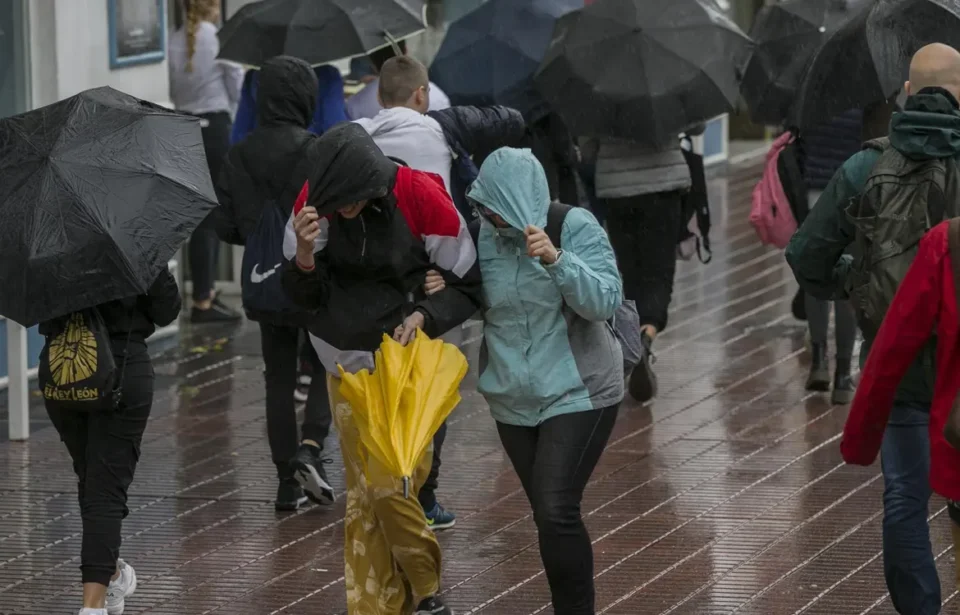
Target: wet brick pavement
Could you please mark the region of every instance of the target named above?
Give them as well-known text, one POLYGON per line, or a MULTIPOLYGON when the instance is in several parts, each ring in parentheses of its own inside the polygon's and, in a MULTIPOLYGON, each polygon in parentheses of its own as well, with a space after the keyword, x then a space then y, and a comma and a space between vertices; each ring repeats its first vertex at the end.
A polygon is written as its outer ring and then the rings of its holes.
MULTIPOLYGON (((711 180, 716 254, 710 266, 681 263, 671 314, 672 328, 657 341, 662 396, 650 405, 625 404, 608 449, 588 486, 583 508, 595 546, 599 612, 614 615, 738 613, 744 615, 893 613, 883 585, 880 555, 882 481, 876 468, 845 467, 837 448, 846 410, 802 389, 807 363, 803 326, 788 315, 795 286, 779 252, 759 246, 747 221, 750 191, 758 169, 754 168, 732 168, 728 176, 711 180)), ((276 484, 266 441, 259 338, 249 323, 236 329, 192 330, 178 345, 156 350, 157 394, 125 525, 123 554, 138 570, 140 589, 127 603, 127 614, 331 615, 344 612, 341 505, 278 515, 271 506, 276 484)), ((445 554, 444 597, 458 614, 513 615, 552 613, 528 507, 471 375, 464 384, 464 402, 451 419, 441 479, 441 501, 460 515, 456 530, 440 535, 445 554)), ((28 443, 0 443, 0 614, 75 614, 79 591, 80 522, 69 459, 38 405, 34 410, 36 433, 28 443)), ((941 499, 931 502, 933 539, 946 596, 951 599, 949 529, 941 499)), ((468 354, 475 355, 479 328, 471 327, 468 354)), ((331 465, 333 485, 342 490, 342 471, 331 465)))

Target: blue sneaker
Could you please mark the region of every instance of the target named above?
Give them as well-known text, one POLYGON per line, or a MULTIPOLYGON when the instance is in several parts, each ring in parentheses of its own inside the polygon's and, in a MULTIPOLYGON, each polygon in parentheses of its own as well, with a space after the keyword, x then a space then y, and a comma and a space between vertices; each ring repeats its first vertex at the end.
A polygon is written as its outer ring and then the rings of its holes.
POLYGON ((456 522, 456 515, 453 513, 444 509, 438 502, 432 510, 425 513, 428 528, 432 531, 439 531, 449 529, 455 526, 456 522))

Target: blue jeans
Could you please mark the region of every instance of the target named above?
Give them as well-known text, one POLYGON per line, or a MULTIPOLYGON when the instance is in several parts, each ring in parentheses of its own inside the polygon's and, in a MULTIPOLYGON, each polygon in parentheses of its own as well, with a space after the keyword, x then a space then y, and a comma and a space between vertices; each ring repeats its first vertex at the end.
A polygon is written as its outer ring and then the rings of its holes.
POLYGON ((893 603, 898 612, 905 615, 935 615, 941 612, 941 590, 930 541, 928 520, 928 503, 932 493, 929 481, 930 460, 929 421, 929 404, 896 402, 893 407, 882 443, 881 458, 885 487, 884 493, 883 550, 885 580, 893 603))

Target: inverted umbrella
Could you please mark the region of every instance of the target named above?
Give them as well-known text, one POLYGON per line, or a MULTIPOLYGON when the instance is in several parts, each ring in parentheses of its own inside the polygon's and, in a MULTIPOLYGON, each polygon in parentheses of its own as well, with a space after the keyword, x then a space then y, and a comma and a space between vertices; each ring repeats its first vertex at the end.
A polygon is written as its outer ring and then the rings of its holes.
POLYGON ((784 122, 793 103, 808 65, 829 32, 843 24, 855 12, 845 10, 846 4, 831 0, 788 0, 777 4, 764 6, 758 14, 749 34, 755 45, 754 51, 744 70, 741 92, 755 122, 778 124, 784 122))
POLYGON ((424 30, 423 0, 261 0, 244 6, 226 22, 219 32, 220 48, 219 58, 259 68, 265 60, 278 55, 290 55, 316 65, 363 55, 424 30))
POLYGON ((515 108, 527 117, 536 116, 543 103, 533 84, 533 77, 551 41, 556 20, 564 14, 583 6, 583 0, 490 0, 450 25, 430 69, 431 80, 441 87, 454 104, 481 105, 499 104, 515 108))
POLYGON ((561 17, 557 22, 553 39, 535 79, 538 89, 576 135, 618 137, 660 145, 691 125, 731 110, 739 95, 738 65, 748 59, 751 43, 748 37, 711 2, 695 0, 597 0, 584 8, 561 17))
POLYGON ((375 353, 375 371, 362 370, 356 374, 345 373, 341 366, 341 394, 352 406, 361 441, 370 453, 393 475, 404 480, 405 497, 409 491, 409 480, 435 434, 460 400, 459 385, 467 371, 467 360, 456 346, 428 338, 422 331, 418 331, 414 340, 405 347, 385 335, 380 349, 375 353))
POLYGON ((0 120, 0 244, 1 314, 27 326, 94 305, 145 293, 191 232, 217 204, 201 138, 200 119, 175 113, 104 86, 33 111, 0 120))
POLYGON ((862 9, 849 21, 829 35, 813 59, 801 85, 795 106, 791 112, 791 123, 802 128, 814 126, 853 108, 863 108, 872 103, 888 100, 900 90, 908 75, 909 63, 914 53, 927 44, 938 42, 960 48, 960 3, 955 0, 877 0, 862 9))

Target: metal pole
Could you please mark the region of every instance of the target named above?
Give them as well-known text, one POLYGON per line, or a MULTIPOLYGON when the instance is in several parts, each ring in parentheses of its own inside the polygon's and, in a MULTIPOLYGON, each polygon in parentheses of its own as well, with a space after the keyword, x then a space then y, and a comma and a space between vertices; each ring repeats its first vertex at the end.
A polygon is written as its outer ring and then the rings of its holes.
POLYGON ((29 414, 27 329, 7 317, 7 353, 9 378, 8 391, 9 423, 8 422, 9 440, 28 440, 30 429, 29 414))

